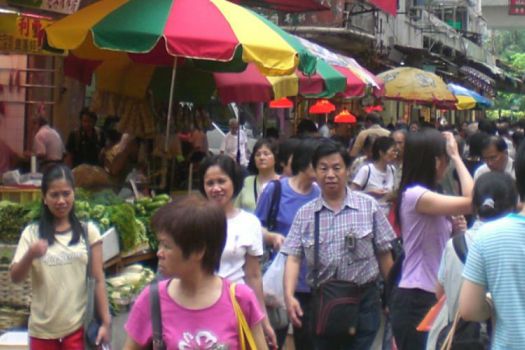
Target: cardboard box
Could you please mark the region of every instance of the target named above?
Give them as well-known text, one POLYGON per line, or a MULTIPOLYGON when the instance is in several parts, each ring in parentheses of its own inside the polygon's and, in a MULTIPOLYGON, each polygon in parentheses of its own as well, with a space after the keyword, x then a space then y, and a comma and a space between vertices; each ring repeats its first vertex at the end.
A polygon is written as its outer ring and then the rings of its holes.
POLYGON ((105 232, 102 236, 103 262, 105 262, 114 257, 120 253, 119 238, 116 230, 113 226, 105 232))

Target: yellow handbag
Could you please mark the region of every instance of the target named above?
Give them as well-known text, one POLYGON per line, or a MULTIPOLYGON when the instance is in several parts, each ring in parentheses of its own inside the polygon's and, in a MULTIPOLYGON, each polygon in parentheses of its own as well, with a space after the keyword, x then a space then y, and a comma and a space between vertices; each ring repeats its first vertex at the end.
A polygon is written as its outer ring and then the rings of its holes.
POLYGON ((241 348, 243 350, 257 350, 253 336, 250 328, 247 322, 243 312, 236 298, 235 293, 236 284, 232 283, 230 286, 230 295, 236 317, 238 324, 238 329, 241 348), (247 348, 246 343, 249 343, 247 348))

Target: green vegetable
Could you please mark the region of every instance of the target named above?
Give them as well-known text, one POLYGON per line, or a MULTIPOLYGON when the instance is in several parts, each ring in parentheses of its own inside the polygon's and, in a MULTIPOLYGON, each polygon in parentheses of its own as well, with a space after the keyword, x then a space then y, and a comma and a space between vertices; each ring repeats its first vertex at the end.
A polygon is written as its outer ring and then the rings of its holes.
POLYGON ((140 229, 137 224, 135 217, 134 209, 132 205, 125 203, 112 206, 111 213, 111 221, 115 227, 119 235, 121 245, 123 252, 128 251, 135 247, 138 241, 138 234, 140 229))
POLYGON ((23 205, 6 201, 2 201, 0 204, 0 242, 10 244, 17 244, 22 231, 29 221, 26 217, 29 212, 23 205))
POLYGON ((167 202, 171 200, 171 197, 169 195, 165 194, 159 194, 161 195, 156 195, 153 199, 153 201, 159 201, 161 200, 167 202))

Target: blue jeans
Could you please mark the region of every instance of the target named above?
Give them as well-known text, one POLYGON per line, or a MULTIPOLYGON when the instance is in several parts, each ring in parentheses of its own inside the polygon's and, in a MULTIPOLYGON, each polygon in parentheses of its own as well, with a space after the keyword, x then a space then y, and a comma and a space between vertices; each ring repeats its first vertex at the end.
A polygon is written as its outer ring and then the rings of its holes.
POLYGON ((380 326, 380 317, 381 307, 380 296, 378 288, 374 285, 367 289, 363 295, 359 307, 359 316, 356 334, 352 336, 328 337, 316 337, 317 350, 369 350, 373 343, 377 332, 380 326))

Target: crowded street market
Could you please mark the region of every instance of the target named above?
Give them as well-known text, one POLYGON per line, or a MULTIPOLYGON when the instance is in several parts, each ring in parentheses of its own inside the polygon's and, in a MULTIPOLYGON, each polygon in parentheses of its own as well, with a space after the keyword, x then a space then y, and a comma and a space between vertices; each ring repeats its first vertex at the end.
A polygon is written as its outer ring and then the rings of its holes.
POLYGON ((525 349, 525 338, 525 128, 525 4, 519 1, 454 0, 439 2, 395 0, 0 0, 0 350, 176 349, 181 350, 378 350, 525 349))

